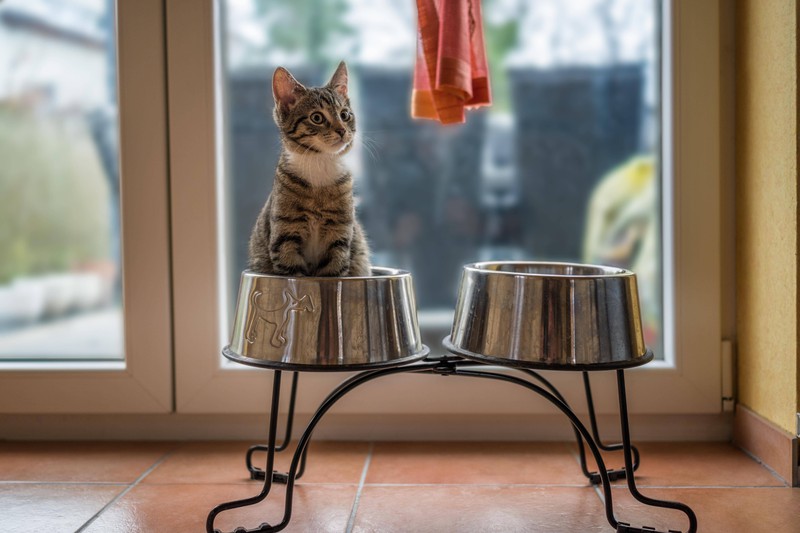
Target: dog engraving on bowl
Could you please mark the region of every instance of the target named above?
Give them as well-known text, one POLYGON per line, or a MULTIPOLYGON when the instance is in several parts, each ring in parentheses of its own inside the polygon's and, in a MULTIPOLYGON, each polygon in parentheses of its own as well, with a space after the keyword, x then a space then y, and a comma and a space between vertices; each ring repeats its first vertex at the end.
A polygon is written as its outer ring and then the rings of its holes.
POLYGON ((283 290, 283 305, 275 309, 267 309, 259 302, 263 291, 255 291, 251 294, 250 301, 251 305, 256 311, 252 313, 246 328, 246 341, 252 345, 256 340, 256 331, 259 321, 263 321, 272 326, 273 333, 269 343, 274 347, 279 348, 285 345, 287 341, 286 335, 286 329, 290 319, 290 313, 300 313, 306 311, 313 312, 315 308, 314 303, 310 295, 306 294, 299 298, 289 290, 283 290))
POLYGON ((421 341, 417 319, 413 283, 410 273, 398 269, 373 267, 372 276, 343 278, 323 277, 306 277, 294 278, 259 274, 248 271, 242 273, 229 346, 223 347, 223 355, 230 360, 254 366, 286 370, 341 371, 392 366, 424 358, 429 350, 421 341))

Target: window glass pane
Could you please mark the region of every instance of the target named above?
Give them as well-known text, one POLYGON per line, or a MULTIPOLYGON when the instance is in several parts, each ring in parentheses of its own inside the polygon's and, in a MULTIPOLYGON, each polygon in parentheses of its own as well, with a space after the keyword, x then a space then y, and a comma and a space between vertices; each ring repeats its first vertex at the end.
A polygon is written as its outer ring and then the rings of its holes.
POLYGON ((411 119, 409 111, 416 38, 415 2, 387 0, 228 0, 221 3, 221 43, 225 93, 226 201, 228 294, 235 295, 239 272, 245 267, 249 232, 269 191, 279 152, 278 133, 271 117, 271 74, 277 65, 285 66, 304 84, 318 85, 326 82, 339 60, 346 59, 351 77, 351 93, 362 139, 350 156, 359 195, 359 214, 372 245, 374 264, 406 268, 414 274, 422 327, 430 332, 426 342, 436 348, 449 326, 462 264, 479 260, 514 259, 584 262, 633 268, 639 278, 646 342, 663 358, 660 171, 659 28, 660 3, 656 0, 486 0, 482 2, 494 102, 490 108, 468 113, 465 125, 447 126, 411 119))
POLYGON ((119 359, 123 358, 120 263, 117 113, 114 5, 112 0, 6 0, 0 3, 0 208, 0 359, 119 359))

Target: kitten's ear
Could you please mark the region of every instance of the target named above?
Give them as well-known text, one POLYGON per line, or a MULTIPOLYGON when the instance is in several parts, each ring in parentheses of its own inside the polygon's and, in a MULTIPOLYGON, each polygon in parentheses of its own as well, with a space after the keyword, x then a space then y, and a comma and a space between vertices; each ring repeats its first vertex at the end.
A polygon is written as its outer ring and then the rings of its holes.
POLYGON ((283 67, 277 67, 274 73, 272 81, 273 95, 276 104, 282 112, 286 112, 294 106, 300 96, 306 91, 306 88, 301 84, 283 67))
POLYGON ((344 61, 341 61, 328 84, 328 86, 343 96, 347 96, 348 73, 346 65, 344 61))

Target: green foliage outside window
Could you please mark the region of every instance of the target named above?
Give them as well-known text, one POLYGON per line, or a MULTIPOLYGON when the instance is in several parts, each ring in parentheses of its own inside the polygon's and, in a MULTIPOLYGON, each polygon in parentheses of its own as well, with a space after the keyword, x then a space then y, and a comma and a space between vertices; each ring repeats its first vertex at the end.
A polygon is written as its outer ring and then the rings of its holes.
POLYGON ((106 258, 109 254, 109 238, 108 187, 96 149, 83 117, 44 115, 24 106, 0 105, 0 284, 5 284, 17 277, 71 270, 89 262, 106 258))

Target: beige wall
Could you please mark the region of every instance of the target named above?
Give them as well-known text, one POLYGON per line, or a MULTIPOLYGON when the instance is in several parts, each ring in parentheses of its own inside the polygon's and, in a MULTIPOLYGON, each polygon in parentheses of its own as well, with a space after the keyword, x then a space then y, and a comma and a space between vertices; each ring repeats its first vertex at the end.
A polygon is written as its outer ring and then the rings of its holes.
POLYGON ((798 7, 795 0, 738 0, 736 6, 736 236, 736 266, 738 361, 738 402, 788 431, 794 432, 800 385, 798 369, 798 277, 797 178, 798 148, 797 35, 798 7))

